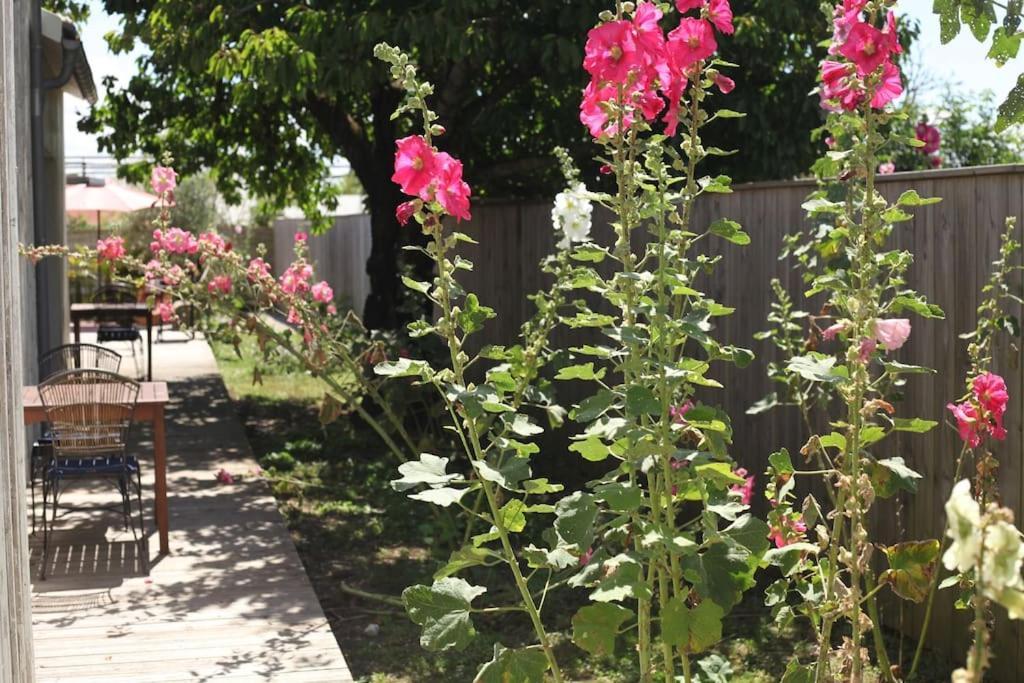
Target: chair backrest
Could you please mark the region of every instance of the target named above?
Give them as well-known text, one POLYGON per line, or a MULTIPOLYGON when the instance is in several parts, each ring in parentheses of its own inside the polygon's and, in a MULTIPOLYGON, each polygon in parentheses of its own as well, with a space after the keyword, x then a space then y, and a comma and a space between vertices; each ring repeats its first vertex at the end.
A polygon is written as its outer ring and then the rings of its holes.
POLYGON ((139 392, 139 384, 112 372, 93 368, 77 368, 58 373, 39 385, 39 394, 51 427, 55 454, 61 456, 87 456, 124 450, 139 392))
POLYGON ((135 289, 125 284, 113 283, 99 287, 93 294, 91 298, 93 303, 135 303, 137 300, 137 294, 135 289))
POLYGON ((92 368, 110 371, 115 373, 119 371, 122 358, 120 354, 108 348, 93 344, 78 343, 59 346, 44 353, 39 360, 39 380, 43 381, 58 373, 71 369, 80 368, 92 368))

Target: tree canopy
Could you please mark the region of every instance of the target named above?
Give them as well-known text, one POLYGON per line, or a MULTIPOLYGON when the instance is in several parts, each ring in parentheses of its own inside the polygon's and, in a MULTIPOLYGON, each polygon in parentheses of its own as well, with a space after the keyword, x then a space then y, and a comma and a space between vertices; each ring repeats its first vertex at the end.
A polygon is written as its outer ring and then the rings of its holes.
MULTIPOLYGON (((395 323, 399 243, 409 235, 400 231, 392 213, 402 198, 390 182, 395 140, 408 132, 389 116, 399 96, 384 69, 372 62, 372 47, 381 40, 407 47, 437 89, 432 102, 450 129, 439 144, 463 160, 476 197, 550 197, 562 184, 551 149, 556 143, 568 147, 577 159, 587 157, 590 142, 578 119, 578 102, 586 77, 580 65, 587 33, 606 1, 540 0, 526 4, 504 0, 447 0, 440 2, 365 0, 359 2, 253 3, 246 0, 200 3, 183 0, 104 0, 107 11, 121 16, 121 30, 108 37, 114 50, 128 50, 141 41, 149 52, 139 58, 138 72, 123 82, 107 79, 108 99, 82 122, 82 128, 100 135, 100 147, 121 158, 140 153, 155 158, 168 151, 184 173, 210 168, 228 199, 243 187, 278 207, 295 203, 314 215, 339 192, 340 183, 327 172, 329 161, 346 157, 365 191, 373 222, 374 247, 368 265, 372 290, 367 323, 378 327, 395 323)), ((806 170, 816 154, 808 133, 822 121, 816 102, 810 96, 822 51, 817 45, 822 19, 817 0, 735 0, 737 34, 722 41, 722 56, 746 65, 732 74, 739 86, 722 105, 748 113, 748 118, 722 121, 714 135, 743 144, 743 158, 725 157, 714 170, 741 180, 791 177, 806 170)), ((145 169, 127 166, 124 173, 141 179, 145 169)))

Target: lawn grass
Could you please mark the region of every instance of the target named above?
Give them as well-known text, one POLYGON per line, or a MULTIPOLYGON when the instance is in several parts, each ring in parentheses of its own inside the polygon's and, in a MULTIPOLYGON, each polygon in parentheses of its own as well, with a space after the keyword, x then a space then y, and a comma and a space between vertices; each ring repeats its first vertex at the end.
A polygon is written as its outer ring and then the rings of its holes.
MULTIPOLYGON (((370 429, 352 417, 343 417, 324 428, 319 422, 317 402, 323 393, 318 381, 291 365, 262 367, 263 385, 252 385, 253 357, 259 352, 253 341, 242 343, 244 358, 239 359, 232 348, 215 344, 215 354, 254 451, 263 466, 310 579, 356 680, 362 683, 446 683, 472 680, 480 664, 490 659, 496 641, 512 648, 532 641, 534 635, 526 619, 514 614, 474 615, 478 636, 464 652, 429 653, 419 646, 419 628, 407 618, 401 606, 391 603, 408 584, 426 583, 442 561, 431 545, 435 527, 426 507, 409 500, 389 487, 397 464, 370 429)), ((787 662, 798 654, 804 662, 813 657, 809 634, 797 629, 781 630, 772 624, 755 587, 726 619, 724 639, 714 653, 729 663, 731 683, 771 683, 781 680, 787 662)), ((597 658, 586 654, 571 644, 571 616, 585 598, 568 590, 550 595, 545 610, 568 680, 598 683, 629 683, 638 680, 632 644, 620 642, 615 656, 597 658)), ((473 577, 473 581, 490 587, 492 596, 508 587, 498 568, 473 577)), ((948 673, 930 675, 926 671, 920 681, 948 680, 948 673)), ((701 681, 723 680, 704 676, 701 681)))

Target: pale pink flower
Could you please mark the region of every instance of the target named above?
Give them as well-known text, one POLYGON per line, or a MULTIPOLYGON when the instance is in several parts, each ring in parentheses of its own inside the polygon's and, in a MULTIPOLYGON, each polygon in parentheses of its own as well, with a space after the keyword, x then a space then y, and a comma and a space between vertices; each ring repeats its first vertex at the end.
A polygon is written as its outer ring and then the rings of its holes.
POLYGON ((157 302, 154 308, 154 314, 164 322, 171 322, 175 317, 173 305, 168 301, 162 300, 157 302))
POLYGON ((124 238, 119 236, 112 236, 110 237, 98 240, 96 246, 98 259, 102 261, 116 261, 125 256, 126 252, 124 244, 124 238))
POLYGON ((866 337, 860 340, 858 354, 860 362, 866 363, 870 360, 871 354, 877 349, 877 341, 873 338, 866 337))
POLYGON ((173 191, 176 187, 178 175, 173 168, 157 165, 152 169, 151 176, 151 187, 156 194, 161 195, 173 191))
POLYGON ((230 277, 226 275, 217 275, 208 283, 207 288, 210 293, 214 293, 229 294, 232 289, 232 281, 230 277))
POLYGON ((829 341, 835 339, 837 335, 845 331, 848 326, 847 321, 838 321, 824 330, 822 336, 824 340, 829 341))
POLYGON ((264 261, 264 259, 260 257, 251 258, 247 268, 247 275, 249 280, 254 282, 271 277, 270 276, 270 265, 264 261))
POLYGON ((876 321, 874 328, 874 336, 882 347, 888 351, 893 351, 902 347, 911 333, 911 325, 909 319, 889 319, 876 321))
POLYGON ((806 531, 806 524, 801 520, 787 516, 782 520, 780 525, 770 527, 769 539, 773 541, 777 548, 781 548, 803 539, 803 535, 806 531))
POLYGON ((326 304, 328 304, 334 299, 334 294, 330 285, 324 280, 313 285, 311 289, 312 298, 316 301, 326 304))
POLYGON ((896 167, 894 163, 890 161, 879 164, 878 173, 881 175, 890 175, 895 173, 896 167))
POLYGON ((198 251, 199 243, 191 233, 176 227, 171 227, 165 232, 160 229, 153 230, 153 241, 150 246, 152 251, 156 252, 162 249, 168 253, 187 254, 194 254, 198 251))
POLYGON ((288 311, 287 318, 287 323, 294 325, 300 324, 302 321, 300 316, 298 312, 294 307, 290 307, 288 311))
POLYGON ((744 478, 744 483, 735 485, 730 487, 730 491, 740 494, 741 502, 745 505, 749 505, 752 499, 755 485, 755 475, 748 475, 748 471, 741 467, 734 470, 734 474, 744 478))
POLYGON ((280 280, 281 287, 284 292, 288 294, 302 294, 309 290, 309 281, 313 274, 311 265, 303 263, 297 262, 290 265, 286 271, 281 275, 280 280))

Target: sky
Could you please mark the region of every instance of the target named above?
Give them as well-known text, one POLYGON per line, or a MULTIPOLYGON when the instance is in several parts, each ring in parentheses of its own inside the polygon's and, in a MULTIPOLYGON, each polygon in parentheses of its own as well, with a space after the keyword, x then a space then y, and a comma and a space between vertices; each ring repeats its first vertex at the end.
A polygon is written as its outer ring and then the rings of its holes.
MULTIPOLYGON (((922 32, 913 49, 933 77, 957 85, 967 85, 971 91, 992 90, 1000 102, 1013 86, 1019 73, 1024 70, 1024 56, 1000 69, 992 62, 985 59, 986 45, 977 42, 965 29, 950 43, 944 46, 940 44, 938 18, 930 12, 933 0, 903 0, 899 5, 900 13, 919 20, 922 32)), ((100 96, 103 97, 102 79, 108 75, 115 75, 124 80, 135 70, 134 61, 139 52, 128 55, 115 55, 110 52, 104 39, 105 34, 118 28, 117 18, 104 13, 101 1, 90 0, 92 12, 87 24, 79 27, 100 96)), ((76 129, 77 112, 82 112, 87 106, 84 102, 65 95, 65 152, 68 157, 94 156, 99 154, 95 138, 76 129)), ((942 93, 932 94, 932 102, 942 93)))

